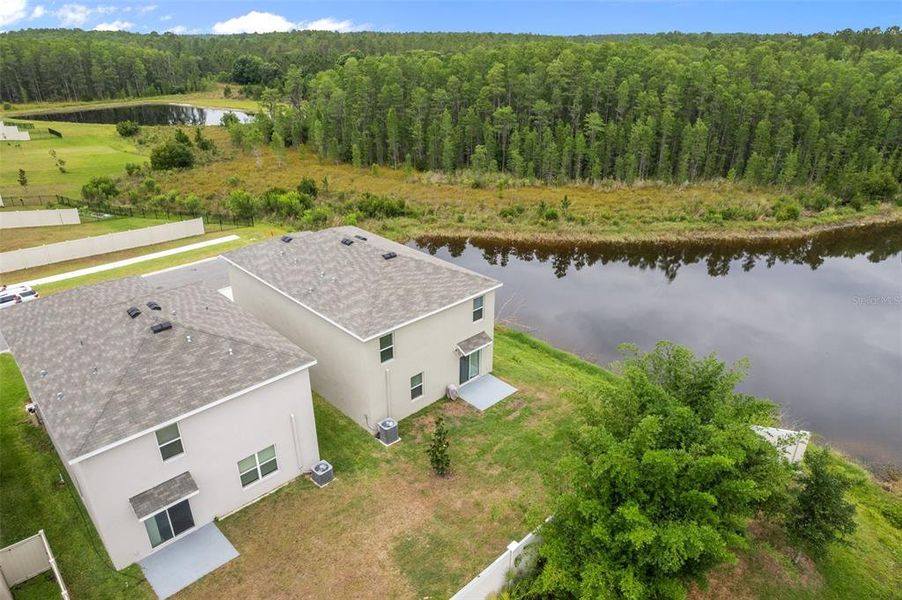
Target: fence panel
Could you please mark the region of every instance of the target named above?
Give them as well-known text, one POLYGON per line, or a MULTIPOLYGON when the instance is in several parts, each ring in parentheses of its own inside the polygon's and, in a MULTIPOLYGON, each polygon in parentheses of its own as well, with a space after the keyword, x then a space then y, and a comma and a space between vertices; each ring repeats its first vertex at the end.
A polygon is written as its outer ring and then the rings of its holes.
POLYGON ((6 211, 0 211, 0 229, 7 229, 29 227, 36 227, 80 224, 79 212, 75 209, 55 209, 50 210, 6 211))
POLYGON ((198 218, 144 228, 66 241, 35 247, 0 253, 0 272, 10 272, 74 259, 103 254, 205 234, 203 220, 198 218))
POLYGON ((47 571, 52 571, 55 579, 60 588, 61 597, 65 600, 69 598, 68 591, 57 566, 55 558, 43 530, 39 530, 37 534, 0 549, 0 583, 5 591, 14 586, 47 571))
POLYGON ((520 572, 530 564, 525 559, 524 554, 530 546, 541 543, 541 539, 536 532, 532 532, 518 542, 514 541, 510 543, 505 551, 478 575, 454 595, 451 600, 483 600, 502 591, 508 582, 508 574, 520 572))

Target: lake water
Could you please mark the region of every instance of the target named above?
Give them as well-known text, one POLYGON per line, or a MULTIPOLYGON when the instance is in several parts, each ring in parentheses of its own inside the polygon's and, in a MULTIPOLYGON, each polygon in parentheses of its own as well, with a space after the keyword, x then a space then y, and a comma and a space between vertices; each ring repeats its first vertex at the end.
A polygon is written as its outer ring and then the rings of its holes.
POLYGON ((19 119, 111 124, 128 120, 136 122, 141 125, 219 125, 224 113, 234 113, 242 123, 247 121, 252 117, 248 113, 237 110, 199 107, 175 104, 140 104, 135 105, 101 108, 90 108, 81 110, 22 115, 15 117, 19 119))
POLYGON ((748 356, 750 370, 742 391, 771 399, 782 406, 786 425, 817 432, 829 443, 874 466, 902 463, 902 227, 883 227, 841 235, 824 235, 805 242, 744 245, 546 245, 498 243, 474 238, 467 242, 438 239, 420 240, 415 247, 504 282, 497 294, 498 319, 604 365, 620 358, 618 344, 633 343, 648 351, 662 338, 688 347, 700 355, 714 352, 729 362, 748 356))

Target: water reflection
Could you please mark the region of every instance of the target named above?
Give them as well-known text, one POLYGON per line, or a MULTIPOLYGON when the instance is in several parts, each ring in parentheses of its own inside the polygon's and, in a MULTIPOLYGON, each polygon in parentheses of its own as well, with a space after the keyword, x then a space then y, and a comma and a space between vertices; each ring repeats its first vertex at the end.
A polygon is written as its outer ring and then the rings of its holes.
POLYGON ((873 465, 902 462, 902 226, 863 229, 853 234, 823 235, 807 241, 745 244, 643 245, 602 244, 554 245, 437 239, 420 240, 418 248, 504 282, 497 296, 499 319, 604 365, 619 358, 620 343, 634 343, 648 350, 660 339, 675 341, 703 355, 713 352, 729 362, 748 357, 751 367, 742 391, 775 400, 784 408, 787 424, 819 432, 831 443, 873 465))
POLYGON ((228 109, 206 108, 176 104, 141 104, 124 106, 24 115, 16 117, 20 119, 90 123, 114 124, 123 121, 130 120, 142 125, 184 125, 188 126, 209 125, 219 125, 223 114, 232 113, 243 123, 252 118, 249 114, 242 111, 228 109))
POLYGON ((566 276, 570 269, 579 270, 599 264, 621 263, 644 270, 660 270, 669 283, 675 280, 682 266, 703 263, 709 276, 726 276, 733 267, 747 272, 760 265, 771 269, 777 262, 808 266, 814 271, 830 258, 864 256, 871 262, 880 262, 902 251, 902 226, 880 226, 866 228, 852 233, 825 233, 806 240, 765 240, 719 243, 653 243, 629 244, 609 242, 599 243, 538 243, 530 241, 502 242, 487 238, 473 237, 468 240, 438 237, 423 238, 417 241, 420 247, 434 255, 439 248, 446 248, 452 257, 459 257, 469 245, 480 249, 486 262, 492 265, 507 266, 512 258, 519 261, 549 263, 558 279, 566 276))

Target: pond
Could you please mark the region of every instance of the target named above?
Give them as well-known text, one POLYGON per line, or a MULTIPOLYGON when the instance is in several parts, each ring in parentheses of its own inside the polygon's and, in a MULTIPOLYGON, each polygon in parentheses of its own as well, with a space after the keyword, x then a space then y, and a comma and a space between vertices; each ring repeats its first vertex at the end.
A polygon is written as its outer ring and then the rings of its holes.
POLYGON ((873 466, 902 465, 902 226, 865 229, 854 234, 826 234, 807 241, 761 243, 750 245, 541 245, 436 239, 420 240, 413 246, 504 282, 496 299, 499 320, 604 365, 620 358, 618 344, 631 342, 646 350, 665 339, 687 346, 700 355, 714 352, 729 363, 747 356, 751 366, 741 390, 780 403, 787 426, 815 431, 829 443, 873 466))
POLYGON ((101 108, 90 108, 34 114, 17 115, 17 119, 56 121, 88 123, 113 124, 128 120, 136 122, 141 125, 219 125, 223 114, 232 113, 242 122, 248 121, 253 116, 245 112, 231 109, 206 108, 177 104, 139 104, 122 106, 101 108))

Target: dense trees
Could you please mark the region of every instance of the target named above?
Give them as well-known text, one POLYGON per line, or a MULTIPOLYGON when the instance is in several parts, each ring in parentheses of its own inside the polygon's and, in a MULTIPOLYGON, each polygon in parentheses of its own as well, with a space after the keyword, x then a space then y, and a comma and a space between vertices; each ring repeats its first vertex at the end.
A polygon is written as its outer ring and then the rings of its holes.
POLYGON ((451 172, 466 168, 477 186, 487 174, 552 181, 613 179, 627 181, 646 179, 680 182, 721 177, 784 186, 821 181, 848 200, 899 179, 902 169, 902 44, 898 28, 806 36, 688 35, 554 37, 482 34, 405 34, 302 32, 231 36, 189 36, 45 30, 6 33, 0 39, 0 98, 10 101, 107 98, 200 89, 214 79, 238 83, 261 99, 269 114, 269 128, 240 139, 241 145, 311 143, 323 157, 364 166, 379 164, 451 172), (844 188, 854 175, 872 173, 872 178, 844 188))

